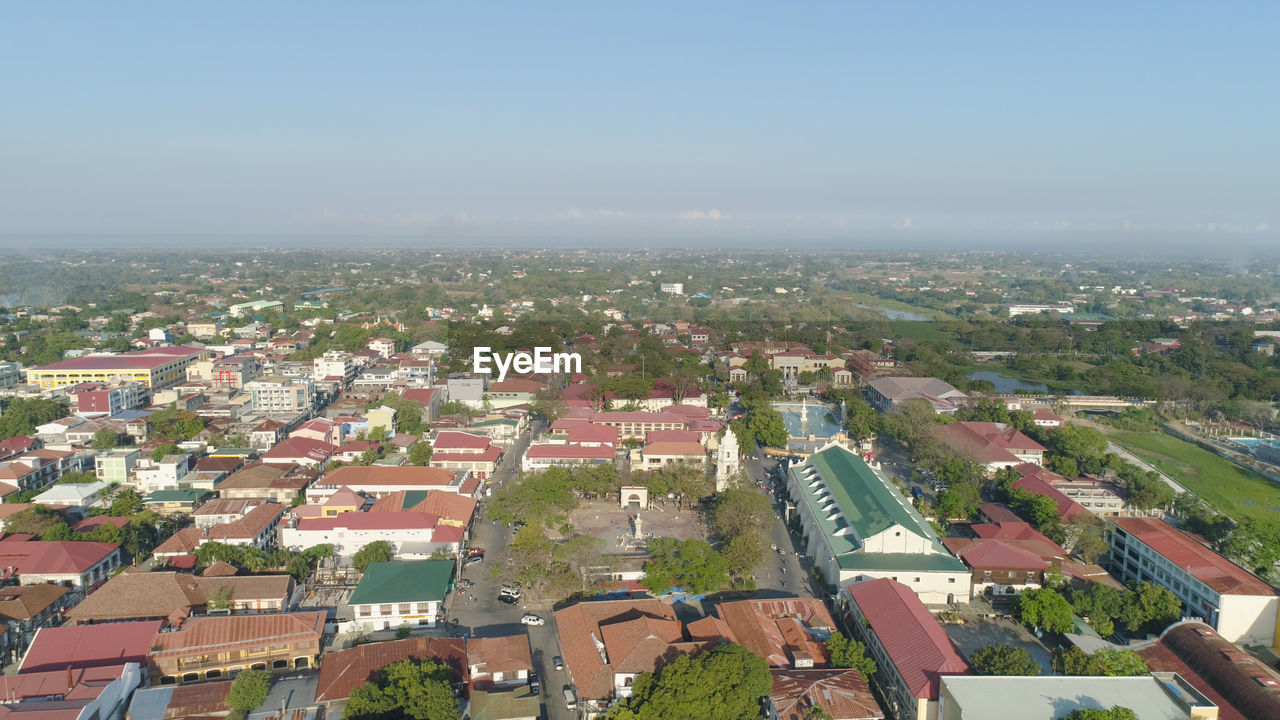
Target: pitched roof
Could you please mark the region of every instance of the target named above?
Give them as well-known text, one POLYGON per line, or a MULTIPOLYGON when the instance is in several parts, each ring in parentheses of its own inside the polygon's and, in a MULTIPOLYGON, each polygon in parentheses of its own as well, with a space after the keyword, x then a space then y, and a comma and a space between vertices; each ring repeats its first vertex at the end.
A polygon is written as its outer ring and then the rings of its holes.
POLYGON ((997 539, 946 538, 942 542, 969 566, 976 569, 993 569, 1046 570, 1051 566, 1040 555, 997 539))
POLYGON ((443 662, 454 669, 455 677, 462 681, 468 680, 467 657, 464 640, 460 638, 419 638, 365 644, 351 649, 325 653, 317 684, 315 700, 319 702, 330 702, 347 698, 353 689, 367 682, 377 680, 379 670, 396 662, 410 658, 424 659, 429 658, 443 662))
POLYGON ((939 697, 939 679, 940 675, 971 674, 970 668, 936 620, 910 588, 887 577, 849 585, 847 591, 860 610, 914 697, 935 700, 939 697))
POLYGON ((452 586, 455 564, 454 560, 424 560, 420 561, 396 561, 371 563, 348 600, 347 605, 433 601, 442 601, 452 586))
POLYGON ((467 662, 473 671, 472 682, 476 683, 475 674, 490 674, 533 670, 528 634, 518 635, 468 639, 466 644, 467 662))
POLYGON ((771 670, 772 679, 771 702, 779 720, 805 720, 810 708, 816 705, 826 710, 830 717, 842 720, 881 720, 885 717, 866 682, 857 670, 847 669, 789 669, 775 668, 771 670))
POLYGON ((110 356, 87 356, 54 363, 33 369, 43 371, 80 370, 85 371, 108 370, 152 370, 179 359, 193 357, 202 353, 203 349, 180 346, 164 346, 139 351, 110 356))
POLYGON ((186 615, 189 609, 204 606, 208 597, 217 587, 230 587, 234 597, 240 600, 259 599, 280 600, 287 594, 292 579, 286 575, 200 577, 174 572, 124 572, 115 576, 67 612, 68 618, 77 623, 92 622, 107 622, 140 618, 166 618, 179 611, 179 617, 186 615))
POLYGON ((1209 698, 1219 709, 1218 720, 1239 720, 1280 717, 1280 674, 1253 656, 1241 651, 1205 624, 1192 621, 1175 624, 1167 629, 1158 642, 1137 651, 1152 671, 1176 672, 1209 698))
POLYGON ((178 630, 159 634, 155 639, 154 655, 160 657, 180 656, 198 649, 202 653, 223 652, 238 648, 258 647, 280 641, 300 641, 311 639, 318 641, 323 632, 325 614, 322 610, 312 612, 278 613, 255 615, 217 615, 193 617, 184 622, 178 630))
POLYGON ((586 442, 603 442, 616 445, 619 440, 619 428, 612 426, 589 424, 582 424, 568 429, 567 436, 567 442, 571 444, 586 442))
POLYGON ((428 487, 450 486, 456 477, 452 471, 440 468, 407 465, 401 466, 344 466, 328 472, 320 482, 325 485, 363 487, 383 485, 406 485, 428 487))
POLYGON ((28 620, 36 616, 70 592, 69 588, 51 584, 36 584, 24 586, 7 586, 0 589, 0 621, 28 620))
POLYGON ((38 630, 20 665, 19 673, 96 667, 115 666, 127 662, 136 662, 144 665, 153 641, 163 625, 162 620, 44 628, 38 630))
POLYGON ((292 489, 299 490, 306 487, 314 476, 309 473, 297 472, 298 467, 278 463, 272 464, 256 463, 246 466, 228 477, 219 484, 218 489, 292 489))
POLYGON ((367 530, 429 529, 437 527, 439 517, 424 513, 407 511, 393 512, 370 512, 343 513, 333 517, 305 518, 300 519, 298 527, 303 530, 334 530, 340 528, 344 529, 367 530))
POLYGON ((1002 462, 1022 463, 1014 452, 1042 452, 1046 449, 1013 427, 1001 423, 987 422, 957 422, 935 428, 936 435, 942 442, 971 460, 983 464, 1002 462))
POLYGON ((400 490, 380 498, 369 508, 369 512, 386 512, 409 511, 438 516, 440 522, 468 525, 474 513, 477 503, 476 499, 457 493, 435 490, 400 490))
POLYGON ((288 438, 278 443, 260 457, 264 462, 279 461, 289 461, 296 458, 306 458, 318 462, 325 460, 337 449, 335 445, 311 438, 298 436, 288 438))
POLYGON ((492 442, 490 437, 457 431, 440 431, 431 445, 438 451, 458 449, 481 450, 488 448, 492 442))
POLYGON ((0 540, 0 567, 13 567, 16 575, 46 575, 83 573, 119 549, 117 543, 74 541, 15 541, 9 538, 0 540))
POLYGON ((767 661, 772 667, 790 667, 799 659, 809 659, 814 665, 823 666, 829 661, 826 641, 835 625, 823 602, 815 598, 781 598, 766 600, 745 600, 718 604, 716 610, 733 634, 731 639, 767 661))
MULTIPOLYGON (((540 443, 530 445, 526 451, 526 457, 534 459, 587 459, 614 460, 617 451, 613 445, 603 445, 589 446, 570 444, 540 443)), ((616 432, 617 428, 608 428, 616 432)))
POLYGON ((1219 593, 1229 595, 1252 595, 1273 596, 1277 594, 1275 589, 1252 574, 1201 544, 1189 535, 1158 519, 1114 517, 1111 522, 1202 582, 1219 593))

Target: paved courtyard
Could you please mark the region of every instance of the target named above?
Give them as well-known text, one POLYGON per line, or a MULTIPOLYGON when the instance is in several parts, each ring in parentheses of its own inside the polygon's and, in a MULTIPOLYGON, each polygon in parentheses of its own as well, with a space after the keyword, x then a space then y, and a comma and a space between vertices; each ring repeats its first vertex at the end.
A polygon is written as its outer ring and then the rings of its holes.
MULTIPOLYGON (((632 517, 635 512, 622 509, 615 498, 604 500, 584 500, 570 515, 570 521, 576 534, 587 534, 605 541, 610 549, 621 549, 634 532, 632 517)), ((650 509, 639 511, 642 533, 646 538, 659 537, 671 537, 681 539, 700 539, 705 537, 705 530, 697 508, 686 505, 685 509, 679 510, 674 503, 668 503, 661 508, 651 505, 650 509)))
POLYGON ((1025 648, 1036 662, 1040 664, 1045 675, 1052 675, 1050 652, 1031 632, 1021 625, 1009 620, 993 617, 981 617, 975 608, 961 607, 959 612, 964 624, 943 624, 944 630, 967 660, 979 648, 990 645, 1006 645, 1025 648))

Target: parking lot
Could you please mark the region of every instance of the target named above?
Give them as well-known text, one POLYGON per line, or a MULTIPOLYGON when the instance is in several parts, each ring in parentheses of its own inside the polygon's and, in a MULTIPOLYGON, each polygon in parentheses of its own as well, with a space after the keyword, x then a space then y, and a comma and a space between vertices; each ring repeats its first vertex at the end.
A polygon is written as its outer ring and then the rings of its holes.
POLYGON ((1052 674, 1050 652, 1029 630, 1013 621, 997 617, 983 617, 987 606, 979 604, 974 606, 960 606, 959 614, 964 624, 943 624, 945 632, 967 659, 979 648, 990 645, 1006 645, 1025 648, 1034 660, 1041 665, 1044 674, 1052 674))

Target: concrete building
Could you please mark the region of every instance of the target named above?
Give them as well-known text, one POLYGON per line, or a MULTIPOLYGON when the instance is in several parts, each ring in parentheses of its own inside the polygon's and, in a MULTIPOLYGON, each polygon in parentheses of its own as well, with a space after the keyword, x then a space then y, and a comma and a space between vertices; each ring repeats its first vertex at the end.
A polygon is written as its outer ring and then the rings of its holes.
POLYGON ((371 562, 348 601, 353 611, 356 622, 367 632, 382 629, 393 629, 403 625, 435 627, 445 598, 452 589, 456 564, 454 560, 423 560, 415 561, 371 562))
POLYGON ((115 416, 125 411, 141 407, 146 393, 139 383, 127 382, 110 385, 103 383, 86 383, 72 387, 68 391, 73 413, 79 416, 89 418, 115 416))
POLYGON ((868 404, 882 413, 886 413, 905 402, 914 399, 922 399, 930 403, 936 412, 943 414, 952 414, 967 402, 967 394, 936 378, 904 377, 889 377, 873 380, 868 383, 863 392, 868 404))
POLYGON ((246 387, 250 395, 251 405, 253 412, 270 415, 292 415, 309 412, 314 409, 316 401, 315 384, 310 378, 302 377, 263 376, 249 382, 246 387))
POLYGON ((165 388, 185 380, 185 369, 189 364, 208 357, 208 350, 181 346, 167 346, 116 355, 90 355, 27 370, 28 383, 47 389, 72 386, 87 382, 112 383, 135 381, 151 391, 165 388))
POLYGON ((201 616, 188 619, 178 630, 157 634, 149 660, 152 682, 156 684, 172 684, 226 678, 243 669, 260 669, 275 672, 295 671, 315 667, 320 656, 325 616, 325 612, 301 612, 282 614, 215 616, 201 616))
POLYGON ((787 493, 795 508, 789 513, 788 522, 799 526, 806 552, 829 585, 840 586, 888 577, 903 583, 928 603, 966 602, 969 595, 969 569, 947 550, 931 527, 887 477, 845 446, 831 443, 802 462, 793 464, 787 471, 787 493))
POLYGON ((935 435, 941 443, 960 456, 985 468, 987 472, 993 473, 1003 468, 1013 468, 1025 463, 1031 463, 1037 466, 1043 465, 1044 447, 1011 426, 993 422, 957 422, 935 427, 935 435))
POLYGON ((1201 618, 1231 643, 1276 645, 1277 616, 1280 611, 1280 597, 1270 585, 1201 544, 1189 535, 1158 519, 1111 517, 1105 536, 1111 547, 1108 562, 1110 571, 1124 581, 1149 581, 1168 588, 1183 602, 1185 616, 1201 618))
POLYGON ((109 484, 127 484, 130 480, 132 471, 139 464, 140 452, 137 448, 119 448, 102 452, 95 456, 95 474, 99 479, 109 484))
POLYGON ((1055 676, 947 676, 940 679, 937 720, 1057 720, 1077 710, 1106 709, 1119 706, 1133 710, 1139 720, 1212 720, 1218 718, 1218 707, 1183 678, 1174 673, 1156 673, 1148 676, 1126 677, 1055 676))

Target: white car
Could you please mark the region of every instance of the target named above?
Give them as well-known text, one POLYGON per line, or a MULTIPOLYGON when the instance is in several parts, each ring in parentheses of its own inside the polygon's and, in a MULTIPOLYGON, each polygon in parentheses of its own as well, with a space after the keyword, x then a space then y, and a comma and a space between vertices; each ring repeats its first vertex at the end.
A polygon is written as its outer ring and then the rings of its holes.
POLYGON ((526 613, 520 620, 524 625, 541 626, 545 624, 545 620, 536 614, 526 613))

